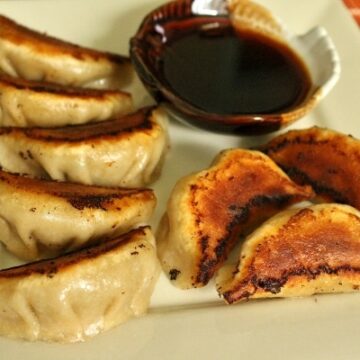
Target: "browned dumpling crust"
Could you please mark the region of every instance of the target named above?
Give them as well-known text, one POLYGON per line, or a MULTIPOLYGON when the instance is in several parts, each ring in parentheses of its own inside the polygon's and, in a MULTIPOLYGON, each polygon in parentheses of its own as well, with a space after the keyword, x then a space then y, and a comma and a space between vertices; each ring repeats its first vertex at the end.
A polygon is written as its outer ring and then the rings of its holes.
POLYGON ((151 107, 141 109, 134 113, 119 117, 113 120, 89 124, 59 128, 0 128, 0 166, 7 171, 28 174, 36 177, 64 181, 69 181, 83 184, 132 188, 145 186, 156 179, 160 173, 168 147, 167 116, 163 109, 151 107))
POLYGON ((156 205, 156 199, 153 191, 149 189, 129 189, 100 187, 80 185, 72 183, 41 180, 0 171, 0 240, 11 253, 23 259, 30 260, 57 255, 64 252, 74 250, 97 242, 106 237, 114 237, 140 225, 148 223, 156 205))
POLYGON ((130 94, 119 90, 91 89, 68 87, 42 82, 31 81, 2 75, 0 79, 0 126, 29 127, 33 126, 44 127, 54 127, 83 124, 91 122, 102 121, 127 114, 133 111, 132 98, 130 94))
POLYGON ((305 296, 321 293, 333 293, 354 291, 360 289, 360 212, 354 208, 347 205, 333 204, 321 204, 306 208, 287 210, 271 218, 247 238, 243 244, 240 252, 238 264, 227 266, 220 270, 216 280, 219 293, 227 303, 235 303, 243 300, 263 298, 305 296))
POLYGON ((153 236, 149 227, 144 227, 132 231, 117 238, 83 250, 53 259, 25 265, 0 271, 0 335, 34 341, 39 340, 45 341, 68 342, 82 341, 101 332, 112 328, 135 316, 140 316, 146 312, 161 268, 156 255, 153 236))
POLYGON ((134 75, 130 60, 126 57, 82 47, 41 33, 19 24, 9 18, 0 15, 0 70, 10 76, 29 80, 50 82, 62 85, 83 87, 104 88, 123 88, 128 85, 134 75))
POLYGON ((314 190, 321 200, 349 204, 360 210, 360 141, 351 136, 346 135, 335 131, 316 127, 302 130, 293 130, 277 137, 261 149, 287 172, 290 177, 295 181, 301 184, 308 184, 312 186, 314 190))
POLYGON ((163 269, 175 285, 182 288, 200 287, 206 285, 227 257, 228 253, 243 235, 253 227, 282 209, 298 201, 311 198, 313 194, 310 188, 296 185, 281 171, 271 159, 259 152, 239 149, 232 149, 223 152, 217 157, 211 167, 198 173, 190 175, 178 181, 173 190, 169 199, 166 212, 160 225, 158 233, 158 250, 163 269))

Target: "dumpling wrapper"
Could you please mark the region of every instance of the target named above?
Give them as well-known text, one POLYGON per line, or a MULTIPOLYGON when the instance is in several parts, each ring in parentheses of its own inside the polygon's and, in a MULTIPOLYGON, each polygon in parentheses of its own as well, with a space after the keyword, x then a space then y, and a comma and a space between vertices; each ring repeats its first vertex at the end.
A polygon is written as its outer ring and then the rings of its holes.
POLYGON ((129 85, 135 75, 129 58, 79 46, 41 33, 23 26, 4 16, 0 16, 0 70, 9 76, 22 78, 27 80, 51 82, 61 85, 94 88, 116 88, 121 89, 129 85))
POLYGON ((348 204, 360 210, 360 141, 353 137, 332 130, 315 127, 307 129, 290 131, 273 139, 261 149, 281 167, 284 169, 293 180, 301 184, 308 184, 312 186, 314 190, 321 200, 348 204))
POLYGON ((65 87, 41 82, 32 82, 16 78, 0 76, 0 126, 31 127, 31 126, 46 127, 54 127, 71 125, 75 125, 106 120, 132 112, 133 108, 131 94, 116 90, 102 90, 65 87))
POLYGON ((46 178, 62 181, 68 181, 90 185, 130 187, 142 187, 155 180, 160 173, 168 146, 167 117, 165 111, 159 108, 143 108, 134 113, 114 120, 97 123, 53 129, 33 128, 0 128, 0 166, 7 171, 31 175, 35 177, 46 178))
POLYGON ((168 201, 167 210, 159 227, 157 239, 158 243, 158 252, 164 271, 175 286, 185 289, 205 286, 225 260, 229 252, 238 241, 241 236, 273 214, 296 202, 310 198, 313 194, 310 188, 296 185, 276 165, 271 159, 259 152, 239 149, 224 150, 215 160, 210 168, 188 176, 178 181, 173 190, 168 201))
POLYGON ((154 239, 149 227, 137 229, 108 242, 58 258, 25 265, 0 271, 0 335, 33 341, 38 340, 64 343, 82 341, 99 333, 112 328, 134 317, 138 317, 146 312, 160 269, 154 245, 154 239))
POLYGON ((360 286, 360 211, 347 205, 331 204, 322 204, 300 209, 293 209, 280 213, 269 220, 248 237, 243 244, 240 252, 238 264, 226 266, 221 269, 216 279, 218 291, 227 303, 235 303, 243 300, 265 298, 307 296, 319 293, 331 293, 348 292, 359 290, 360 286))
POLYGON ((140 225, 148 223, 156 204, 156 199, 152 189, 131 189, 97 187, 41 180, 0 171, 0 240, 10 252, 22 259, 30 260, 57 255, 63 252, 77 249, 96 242, 105 237, 114 237, 140 225))

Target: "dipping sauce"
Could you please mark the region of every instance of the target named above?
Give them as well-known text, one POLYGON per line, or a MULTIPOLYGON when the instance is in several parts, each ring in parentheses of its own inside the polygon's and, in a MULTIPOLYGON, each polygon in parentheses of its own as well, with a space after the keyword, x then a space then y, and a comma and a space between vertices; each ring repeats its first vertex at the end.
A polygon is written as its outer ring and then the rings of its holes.
POLYGON ((311 81, 308 71, 300 58, 289 48, 258 34, 237 32, 231 25, 227 18, 220 18, 216 21, 212 18, 195 18, 192 20, 168 23, 161 31, 163 45, 158 64, 158 70, 163 80, 175 94, 195 107, 210 113, 223 114, 268 114, 275 113, 295 107, 305 99, 311 87, 311 81))
MULTIPOLYGON (((292 41, 288 43, 281 26, 272 17, 270 12, 266 12, 265 20, 254 25, 253 21, 258 18, 263 19, 264 13, 261 7, 249 1, 244 3, 247 9, 242 18, 232 17, 232 13, 219 16, 193 14, 193 0, 178 0, 168 2, 148 13, 130 42, 130 54, 134 68, 147 89, 156 101, 163 103, 172 117, 186 124, 217 133, 243 135, 258 135, 273 132, 289 125, 311 111, 322 97, 322 88, 327 82, 312 82, 309 71, 304 63, 304 59, 291 48, 292 41), (248 30, 241 24, 249 24, 248 30), (275 26, 273 32, 268 26, 275 26)), ((318 44, 309 50, 309 57, 316 56, 318 44)), ((303 37, 296 40, 305 48, 310 47, 303 37)))

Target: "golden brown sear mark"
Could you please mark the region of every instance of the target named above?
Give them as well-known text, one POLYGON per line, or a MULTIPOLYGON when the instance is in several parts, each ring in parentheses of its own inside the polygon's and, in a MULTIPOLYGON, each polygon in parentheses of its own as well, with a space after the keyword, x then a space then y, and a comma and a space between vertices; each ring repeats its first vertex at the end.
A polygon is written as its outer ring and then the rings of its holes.
POLYGON ((99 61, 106 60, 120 64, 130 61, 127 57, 122 56, 106 52, 102 52, 76 45, 47 35, 31 29, 16 22, 0 14, 0 35, 2 38, 10 40, 14 43, 19 45, 24 44, 27 46, 33 47, 35 50, 44 54, 55 55, 59 55, 66 54, 80 60, 91 59, 94 61, 99 61))
MULTIPOLYGON (((114 188, 95 186, 83 185, 67 182, 60 182, 33 178, 23 175, 10 173, 0 170, 0 181, 5 183, 12 187, 25 192, 30 192, 35 194, 40 193, 46 193, 63 199, 71 204, 76 209, 81 210, 88 208, 96 208, 104 210, 109 210, 116 207, 116 199, 120 199, 124 197, 142 198, 147 202, 155 199, 154 192, 150 189, 134 189, 114 188)), ((131 200, 129 198, 129 205, 131 200)))
POLYGON ((334 292, 351 291, 360 285, 360 213, 355 209, 346 205, 332 204, 318 205, 307 208, 286 211, 271 219, 246 239, 240 253, 239 262, 234 269, 230 267, 220 271, 217 281, 219 293, 228 304, 251 298, 301 296, 325 292, 334 292))
POLYGON ((141 235, 145 235, 145 229, 149 227, 141 227, 131 231, 116 238, 102 242, 99 244, 51 259, 38 261, 2 270, 0 270, 0 278, 6 278, 23 277, 35 274, 45 275, 51 278, 55 276, 60 271, 67 269, 84 261, 87 261, 102 255, 125 245, 130 242, 133 238, 141 235))
POLYGON ((50 142, 79 142, 83 143, 90 140, 115 137, 126 137, 129 133, 142 131, 145 133, 150 131, 155 126, 150 117, 155 107, 145 107, 131 114, 121 116, 111 120, 72 126, 68 126, 56 128, 45 128, 33 127, 29 128, 7 127, 0 128, 0 134, 12 134, 16 136, 24 136, 41 141, 50 142))
POLYGON ((173 190, 167 209, 167 214, 159 228, 159 253, 164 269, 174 284, 182 288, 199 287, 206 285, 227 257, 230 251, 243 235, 277 212, 294 203, 311 198, 313 193, 310 187, 302 187, 291 181, 271 159, 259 152, 240 149, 231 149, 223 152, 216 158, 212 166, 208 169, 180 180, 173 190))
POLYGON ((199 272, 195 282, 206 284, 220 265, 226 258, 228 254, 240 237, 247 233, 250 229, 259 224, 274 213, 289 205, 308 198, 312 196, 312 192, 308 189, 298 187, 285 176, 269 166, 265 159, 257 154, 244 151, 239 157, 236 156, 215 172, 209 172, 196 184, 192 186, 193 211, 196 216, 195 220, 199 226, 198 232, 200 241, 199 245, 202 256, 199 262, 199 272), (240 165, 245 160, 246 166, 240 165))
POLYGON ((262 150, 287 172, 292 179, 300 184, 306 184, 311 185, 316 193, 321 199, 326 201, 350 204, 360 210, 360 141, 352 137, 331 130, 314 127, 303 130, 293 130, 277 137, 264 146, 262 150))
POLYGON ((132 96, 128 93, 123 91, 111 89, 97 89, 78 87, 69 86, 65 86, 57 84, 44 81, 32 81, 17 77, 11 77, 5 74, 0 74, 0 85, 9 87, 14 88, 20 90, 28 90, 39 93, 47 93, 51 94, 60 95, 71 98, 73 97, 85 99, 95 99, 100 100, 105 99, 110 96, 117 96, 118 94, 125 95, 128 97, 132 96))

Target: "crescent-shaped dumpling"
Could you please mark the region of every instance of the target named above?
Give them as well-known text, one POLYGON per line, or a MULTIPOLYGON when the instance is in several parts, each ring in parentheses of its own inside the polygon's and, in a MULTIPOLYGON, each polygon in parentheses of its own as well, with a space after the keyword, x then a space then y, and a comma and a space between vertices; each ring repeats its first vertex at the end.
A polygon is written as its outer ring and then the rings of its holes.
POLYGON ((0 271, 0 335, 34 341, 36 340, 64 342, 82 341, 101 332, 112 328, 132 317, 140 316, 146 312, 160 269, 153 244, 154 240, 149 227, 138 229, 102 244, 51 260, 47 260, 0 271))
POLYGON ((29 80, 50 82, 62 85, 82 87, 109 88, 122 88, 128 85, 134 76, 134 72, 129 59, 121 56, 78 46, 35 31, 23 26, 4 16, 0 16, 0 70, 9 76, 18 77, 29 80))
POLYGON ((301 184, 307 184, 311 185, 316 193, 323 200, 340 203, 345 203, 360 209, 360 141, 350 136, 331 130, 315 127, 303 130, 293 130, 277 137, 261 149, 287 172, 290 177, 295 181, 301 184))
POLYGON ((31 127, 29 126, 52 127, 81 124, 92 122, 107 120, 114 117, 124 115, 132 111, 132 99, 130 94, 116 90, 104 90, 64 87, 52 84, 40 82, 34 82, 21 79, 0 76, 0 126, 31 127))
POLYGON ((234 303, 243 300, 260 298, 306 296, 318 293, 349 292, 360 289, 360 211, 347 205, 331 204, 322 204, 304 208, 285 211, 271 218, 246 239, 242 246, 238 264, 234 266, 227 266, 220 270, 216 280, 219 293, 227 303, 234 303))
POLYGON ((163 269, 175 285, 182 288, 200 287, 206 285, 216 271, 222 264, 229 252, 241 236, 251 228, 280 210, 294 203, 312 197, 312 192, 310 188, 296 185, 281 171, 271 159, 259 152, 239 149, 223 151, 215 160, 211 167, 198 173, 186 177, 177 182, 172 192, 167 207, 167 211, 160 225, 158 232, 158 250, 163 269))
POLYGON ((50 181, 40 180, 0 171, 0 240, 10 252, 21 258, 30 260, 58 254, 62 252, 76 249, 97 241, 104 237, 116 236, 142 224, 148 223, 156 204, 156 197, 151 189, 129 189, 97 187, 50 181))
POLYGON ((135 113, 113 120, 83 125, 52 129, 36 128, 0 128, 0 166, 7 171, 28 174, 37 177, 49 178, 54 180, 67 181, 91 185, 131 187, 142 187, 155 179, 159 174, 168 145, 167 124, 167 119, 165 111, 159 108, 143 108, 135 113))

